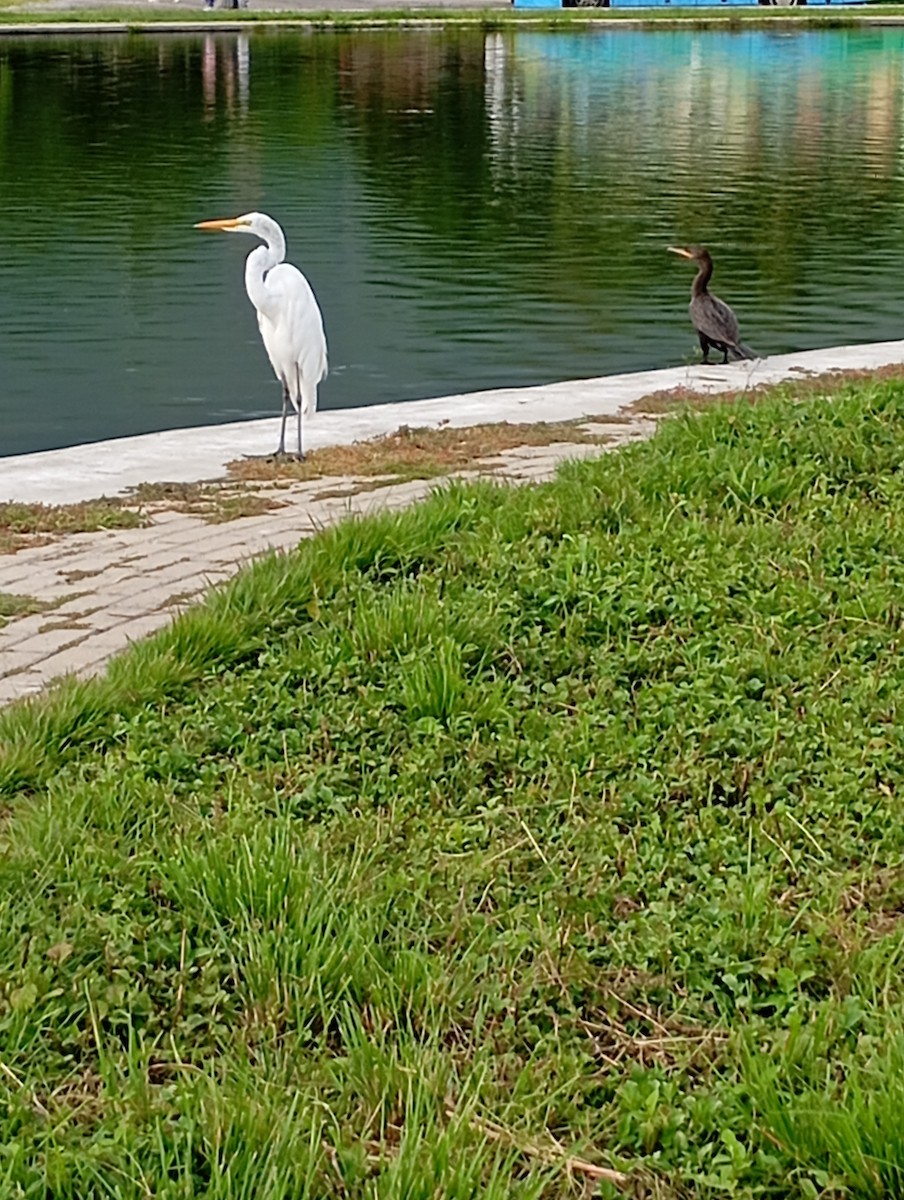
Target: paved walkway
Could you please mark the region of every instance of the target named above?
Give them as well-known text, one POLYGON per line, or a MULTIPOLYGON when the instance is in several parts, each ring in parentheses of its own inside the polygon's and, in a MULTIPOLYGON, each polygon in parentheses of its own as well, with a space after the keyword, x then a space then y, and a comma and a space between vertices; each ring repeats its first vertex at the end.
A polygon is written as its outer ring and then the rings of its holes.
MULTIPOLYGON (((346 477, 301 483, 268 492, 279 504, 263 514, 216 525, 162 506, 145 528, 71 535, 0 557, 0 593, 31 597, 47 607, 43 612, 16 618, 0 629, 0 705, 36 693, 61 674, 97 674, 112 655, 169 622, 173 615, 261 552, 294 547, 299 540, 348 515, 400 508, 424 497, 436 483, 417 481, 367 490, 373 482, 346 477)), ((517 484, 549 479, 564 459, 594 455, 649 434, 656 426, 642 398, 677 389, 709 394, 835 370, 867 370, 904 362, 904 341, 804 353, 721 367, 688 367, 522 389, 512 389, 319 415, 312 424, 312 444, 340 443, 397 430, 403 413, 411 425, 473 425, 488 421, 545 421, 587 417, 585 427, 609 439, 606 445, 567 443, 514 449, 476 463, 463 477, 493 476, 517 484)), ((201 479, 223 474, 222 463, 241 454, 271 447, 277 424, 277 419, 197 430, 174 431, 59 451, 0 459, 0 499, 63 502, 116 493, 140 479, 201 479)))
MULTIPOLYGON (((319 412, 304 433, 307 448, 341 445, 394 433, 401 427, 468 427, 487 422, 543 422, 619 417, 649 394, 680 391, 707 394, 754 387, 834 370, 868 370, 904 361, 904 342, 899 341, 812 351, 723 365, 691 365, 519 388, 505 388, 436 398, 319 412)), ((0 458, 0 500, 61 504, 121 493, 144 482, 185 482, 222 477, 231 460, 273 452, 278 436, 278 417, 175 430, 38 453, 0 458)))
MULTIPOLYGON (((401 508, 427 495, 436 481, 413 481, 361 492, 360 481, 350 478, 326 478, 278 490, 279 507, 260 515, 212 525, 196 517, 165 509, 154 514, 150 527, 71 535, 54 542, 0 557, 0 592, 29 596, 54 607, 48 611, 14 619, 0 631, 0 705, 36 693, 57 677, 71 672, 83 677, 99 672, 111 656, 169 622, 174 614, 259 554, 270 549, 290 549, 302 539, 348 515, 401 508)), ((565 458, 595 455, 628 439, 645 436, 654 425, 650 420, 606 427, 594 424, 592 428, 613 438, 606 446, 585 443, 527 447, 508 451, 464 473, 465 477, 493 476, 518 484, 549 479, 565 458)))

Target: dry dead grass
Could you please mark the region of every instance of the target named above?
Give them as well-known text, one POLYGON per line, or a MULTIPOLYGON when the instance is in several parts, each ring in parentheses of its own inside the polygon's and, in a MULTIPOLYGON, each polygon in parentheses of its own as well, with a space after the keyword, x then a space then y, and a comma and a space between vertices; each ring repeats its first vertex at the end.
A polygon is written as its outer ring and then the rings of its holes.
MULTIPOLYGON (((141 484, 124 498, 106 498, 67 505, 0 503, 0 554, 11 554, 25 548, 48 544, 68 534, 143 527, 152 523, 153 512, 165 510, 183 512, 214 524, 263 513, 282 506, 282 500, 236 481, 185 484, 179 483, 141 484)), ((97 573, 90 572, 71 572, 73 580, 97 573)))
MULTIPOLYGON (((587 418, 577 421, 522 424, 499 422, 465 427, 413 428, 402 425, 395 433, 378 438, 310 451, 303 462, 287 458, 241 459, 228 464, 229 475, 245 481, 288 479, 303 481, 327 477, 388 477, 386 482, 443 476, 469 467, 480 461, 521 446, 541 446, 564 442, 602 444, 609 440, 607 435, 585 430, 587 418)), ((597 419, 595 425, 605 424, 605 419, 597 419)))
MULTIPOLYGON (((63 604, 76 597, 78 593, 68 594, 52 600, 43 600, 34 596, 23 594, 0 592, 0 629, 10 621, 20 617, 51 611, 63 604)), ((41 630, 51 627, 44 625, 41 630)))
POLYGON ((0 629, 12 619, 42 611, 46 606, 36 597, 12 593, 0 592, 0 629))
POLYGON ((755 403, 779 392, 795 400, 809 399, 819 395, 835 393, 842 385, 865 381, 904 380, 904 365, 891 364, 884 367, 867 370, 835 370, 818 374, 803 374, 798 378, 778 383, 765 383, 703 394, 683 386, 651 393, 626 406, 626 412, 639 415, 654 415, 666 414, 680 407, 702 409, 715 404, 755 403))
POLYGON ((652 393, 627 406, 620 415, 600 418, 588 417, 566 422, 488 423, 467 427, 412 428, 405 425, 386 437, 311 451, 303 462, 272 458, 235 460, 228 465, 229 479, 215 482, 142 484, 125 499, 109 498, 61 506, 0 503, 0 554, 50 542, 66 534, 112 528, 133 528, 150 524, 154 512, 167 510, 187 513, 212 524, 265 513, 284 504, 278 495, 256 484, 283 485, 317 479, 351 477, 360 481, 356 489, 325 492, 316 498, 351 494, 355 490, 369 490, 407 480, 439 477, 467 469, 515 448, 563 443, 605 444, 613 438, 601 428, 623 426, 642 416, 666 414, 680 407, 704 408, 714 404, 753 403, 779 392, 799 400, 835 391, 842 385, 865 380, 904 379, 904 365, 891 365, 873 370, 833 371, 776 384, 762 384, 703 395, 683 387, 652 393))
POLYGON ((14 553, 25 547, 44 544, 66 534, 114 528, 134 528, 147 523, 144 515, 116 499, 101 499, 68 505, 29 504, 12 502, 0 503, 0 554, 14 553))
POLYGON ((181 512, 196 517, 210 524, 223 523, 243 517, 259 515, 284 505, 284 501, 275 496, 263 494, 260 490, 229 482, 186 483, 166 482, 141 484, 131 492, 132 500, 150 513, 162 510, 181 512))

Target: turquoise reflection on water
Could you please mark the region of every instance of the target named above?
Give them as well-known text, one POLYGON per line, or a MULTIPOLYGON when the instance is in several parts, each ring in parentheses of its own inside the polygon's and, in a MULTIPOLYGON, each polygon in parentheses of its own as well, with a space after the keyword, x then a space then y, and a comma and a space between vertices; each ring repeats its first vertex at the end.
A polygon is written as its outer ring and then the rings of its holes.
POLYGON ((577 34, 435 30, 320 34, 270 33, 7 40, 0 42, 0 209, 4 234, 0 279, 0 455, 146 431, 276 414, 279 398, 242 285, 242 263, 251 239, 198 234, 194 221, 262 208, 286 227, 290 258, 306 271, 322 303, 332 370, 320 393, 323 407, 341 407, 682 363, 696 354, 686 311, 691 269, 664 252, 670 242, 704 242, 717 260, 714 288, 736 307, 745 339, 762 353, 899 337, 904 265, 901 122, 904 29, 785 32, 773 28, 735 32, 602 30, 577 34))

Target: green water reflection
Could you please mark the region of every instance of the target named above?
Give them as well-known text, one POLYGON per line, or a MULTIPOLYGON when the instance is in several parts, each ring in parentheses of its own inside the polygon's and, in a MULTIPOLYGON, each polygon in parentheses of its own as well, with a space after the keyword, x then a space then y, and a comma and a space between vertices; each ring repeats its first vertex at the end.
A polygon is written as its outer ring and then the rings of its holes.
POLYGON ((763 353, 899 337, 904 248, 901 123, 904 30, 708 33, 619 30, 580 34, 484 33, 468 30, 299 35, 285 33, 10 39, 0 43, 0 282, 0 455, 143 431, 273 414, 279 401, 240 280, 246 239, 203 237, 191 228, 196 220, 261 208, 288 230, 290 257, 305 269, 322 301, 332 367, 320 397, 326 408, 682 363, 695 352, 685 308, 691 272, 663 249, 677 240, 707 242, 716 256, 716 289, 736 306, 745 339, 763 353))

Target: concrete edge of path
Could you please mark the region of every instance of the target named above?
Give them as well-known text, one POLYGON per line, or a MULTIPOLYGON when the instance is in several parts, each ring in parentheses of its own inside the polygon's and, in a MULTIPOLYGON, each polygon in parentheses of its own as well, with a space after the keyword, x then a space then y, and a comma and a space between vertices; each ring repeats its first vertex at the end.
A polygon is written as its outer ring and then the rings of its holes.
MULTIPOLYGON (((471 426, 491 422, 527 423, 617 416, 649 395, 681 389, 706 396, 838 371, 869 370, 904 363, 904 340, 822 349, 729 364, 685 366, 519 388, 506 388, 420 400, 319 412, 307 425, 306 437, 309 448, 348 444, 396 432, 401 427, 471 426)), ((228 462, 244 455, 264 455, 273 451, 278 434, 278 416, 268 419, 171 430, 22 455, 0 458, 0 501, 59 504, 120 495, 142 483, 193 482, 223 478, 228 462)))
MULTIPOLYGON (((348 475, 279 486, 277 503, 221 524, 209 525, 203 515, 164 505, 150 512, 148 522, 140 527, 68 534, 0 556, 0 593, 28 599, 26 610, 0 627, 0 705, 38 694, 65 675, 88 677, 103 671, 111 658, 169 623, 172 618, 259 555, 272 551, 291 551, 305 539, 345 518, 398 510, 427 497, 437 484, 436 479, 385 480, 373 491, 371 481, 348 475)), ((564 461, 598 456, 654 432, 656 421, 639 415, 621 423, 592 422, 592 431, 604 436, 603 442, 554 442, 537 446, 518 446, 482 457, 454 475, 460 479, 491 478, 506 485, 532 484, 551 479, 564 461)))
MULTIPOLYGON (((88 677, 103 671, 111 658, 168 623, 178 613, 264 551, 293 549, 301 540, 347 516, 400 509, 430 494, 436 480, 389 481, 373 492, 353 476, 297 483, 280 489, 278 504, 220 525, 208 525, 202 516, 163 506, 144 527, 69 534, 0 557, 0 592, 31 598, 39 610, 16 617, 0 628, 0 706, 37 695, 65 675, 88 677)), ((600 444, 561 442, 491 453, 457 474, 459 478, 492 478, 507 484, 531 484, 551 478, 564 460, 596 456, 651 434, 657 424, 640 400, 679 389, 705 395, 834 372, 861 372, 904 363, 903 341, 813 352, 724 367, 677 368, 521 389, 506 389, 400 404, 319 414, 312 426, 312 441, 320 446, 393 431, 401 424, 466 426, 499 419, 520 422, 587 418, 589 427, 607 438, 600 444)), ((0 488, 21 498, 62 500, 96 495, 102 480, 108 493, 142 480, 222 476, 225 461, 239 453, 272 449, 278 421, 273 420, 173 431, 0 460, 0 488)))

